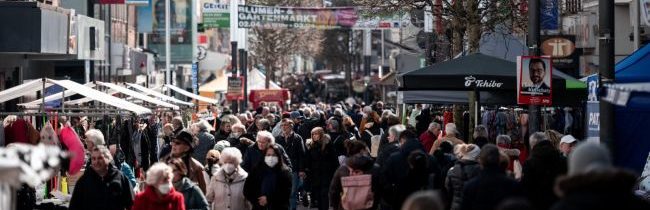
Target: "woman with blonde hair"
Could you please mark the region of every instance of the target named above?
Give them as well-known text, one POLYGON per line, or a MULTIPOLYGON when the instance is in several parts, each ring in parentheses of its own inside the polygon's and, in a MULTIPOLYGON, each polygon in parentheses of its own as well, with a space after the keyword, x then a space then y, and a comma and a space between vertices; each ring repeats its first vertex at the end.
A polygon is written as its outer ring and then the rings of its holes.
POLYGON ((459 159, 452 168, 450 168, 445 181, 445 189, 448 195, 452 196, 450 209, 455 210, 460 209, 464 195, 463 194, 463 189, 466 182, 480 173, 480 166, 477 159, 480 153, 480 146, 473 144, 460 144, 455 147, 454 151, 459 159))
POLYGON ((329 200, 328 195, 329 189, 329 185, 335 172, 339 166, 337 156, 329 135, 325 134, 324 128, 317 127, 311 130, 311 138, 307 140, 307 164, 308 162, 307 171, 307 178, 306 183, 311 186, 312 196, 312 207, 316 207, 320 210, 327 210, 329 206, 329 200))

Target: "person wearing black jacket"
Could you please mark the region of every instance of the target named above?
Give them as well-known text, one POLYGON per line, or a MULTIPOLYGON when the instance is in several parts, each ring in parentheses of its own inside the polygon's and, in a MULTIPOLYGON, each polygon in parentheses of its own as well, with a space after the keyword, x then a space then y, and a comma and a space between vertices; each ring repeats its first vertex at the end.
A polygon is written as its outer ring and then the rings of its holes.
POLYGON ((281 151, 279 145, 271 145, 264 150, 264 157, 252 170, 244 185, 244 195, 248 201, 253 205, 252 210, 287 210, 289 207, 289 199, 292 185, 291 182, 291 170, 285 163, 282 157, 281 151))
MULTIPOLYGON (((267 131, 260 131, 256 138, 256 142, 252 145, 247 148, 245 154, 241 167, 246 171, 250 171, 258 165, 264 158, 264 152, 268 147, 272 145, 276 145, 275 139, 271 133, 267 131)), ((292 165, 287 154, 284 149, 281 145, 277 144, 280 150, 281 156, 286 164, 290 168, 292 168, 292 165)))
POLYGON ((329 136, 325 134, 323 129, 321 127, 317 127, 312 130, 311 138, 307 140, 307 178, 306 182, 311 190, 312 194, 312 207, 316 207, 320 210, 327 210, 329 206, 328 191, 329 193, 329 185, 335 172, 339 166, 337 157, 329 136))
POLYGON ((529 159, 524 164, 522 170, 522 176, 521 183, 526 192, 526 196, 531 202, 534 208, 538 210, 545 210, 550 208, 558 199, 554 192, 554 187, 557 176, 558 177, 565 174, 567 170, 567 161, 559 151, 559 150, 552 146, 551 142, 545 139, 544 139, 536 143, 532 148, 529 159))
POLYGON ((399 134, 399 139, 395 140, 402 143, 397 152, 390 155, 385 164, 381 166, 382 175, 383 179, 382 184, 384 195, 382 205, 382 209, 400 209, 403 203, 410 194, 428 186, 437 184, 429 184, 436 181, 429 178, 431 174, 440 174, 440 169, 435 160, 424 152, 424 149, 417 139, 415 131, 409 130, 405 130, 399 134))
POLYGON ((404 125, 398 124, 400 125, 395 125, 389 128, 387 134, 388 132, 388 140, 387 144, 384 145, 379 147, 378 155, 376 160, 376 164, 383 167, 383 166, 390 156, 394 153, 399 151, 399 138, 401 134, 405 129, 404 125))
POLYGON ((87 170, 78 181, 73 192, 69 207, 70 210, 84 210, 88 209, 107 210, 119 210, 130 209, 133 203, 134 196, 132 191, 132 187, 127 178, 112 164, 112 157, 109 150, 104 146, 98 145, 91 153, 91 169, 87 170))
POLYGON ((281 127, 282 131, 280 135, 276 137, 276 143, 280 145, 284 148, 288 155, 291 162, 292 168, 292 190, 290 199, 290 203, 291 209, 295 209, 297 205, 298 188, 302 185, 301 181, 305 176, 306 150, 305 145, 301 136, 297 134, 293 131, 294 122, 288 119, 284 119, 281 123, 281 127))

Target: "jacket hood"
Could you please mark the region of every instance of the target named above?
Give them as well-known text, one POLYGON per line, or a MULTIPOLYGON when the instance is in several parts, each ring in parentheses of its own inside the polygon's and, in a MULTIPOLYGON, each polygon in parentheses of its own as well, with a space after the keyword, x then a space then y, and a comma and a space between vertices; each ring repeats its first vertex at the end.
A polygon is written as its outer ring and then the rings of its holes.
POLYGON ((193 187, 193 183, 191 181, 188 177, 183 177, 180 182, 181 182, 181 187, 178 189, 175 190, 179 191, 185 191, 191 189, 193 187))
MULTIPOLYGON (((238 166, 238 170, 233 175, 233 182, 237 182, 245 180, 248 176, 248 172, 247 172, 240 166, 238 166)), ((223 168, 220 168, 215 175, 217 181, 224 182, 226 182, 226 176, 225 172, 223 168)))
POLYGON ((591 193, 599 193, 615 195, 628 194, 632 192, 637 180, 635 175, 627 171, 615 169, 611 169, 607 171, 594 172, 581 174, 570 176, 559 177, 556 183, 555 189, 556 193, 559 197, 574 193, 588 192, 591 193))
POLYGON ((416 139, 409 139, 404 142, 404 144, 400 146, 400 151, 403 155, 407 156, 414 151, 419 150, 424 152, 424 149, 421 143, 416 139))

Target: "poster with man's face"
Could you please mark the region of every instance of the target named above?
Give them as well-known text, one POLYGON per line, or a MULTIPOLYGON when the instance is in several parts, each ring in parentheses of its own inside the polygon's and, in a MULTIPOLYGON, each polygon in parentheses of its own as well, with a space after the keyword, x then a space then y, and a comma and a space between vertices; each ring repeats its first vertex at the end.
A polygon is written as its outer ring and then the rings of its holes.
POLYGON ((551 85, 552 71, 552 62, 550 57, 520 56, 518 59, 517 85, 518 95, 518 104, 547 105, 552 105, 552 89, 551 85))

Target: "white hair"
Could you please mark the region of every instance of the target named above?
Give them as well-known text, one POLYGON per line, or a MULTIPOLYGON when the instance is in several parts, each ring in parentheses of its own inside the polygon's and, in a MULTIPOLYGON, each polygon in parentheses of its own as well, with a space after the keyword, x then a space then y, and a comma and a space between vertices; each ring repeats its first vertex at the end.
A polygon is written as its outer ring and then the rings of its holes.
POLYGON ((106 146, 102 145, 97 145, 93 150, 93 152, 100 152, 109 163, 113 161, 113 157, 110 152, 110 151, 106 146))
POLYGON ((269 140, 269 143, 270 145, 275 144, 275 139, 272 133, 271 133, 267 131, 259 131, 257 134, 256 142, 257 140, 258 142, 261 138, 265 138, 269 140))
POLYGON ((340 117, 344 116, 345 113, 344 112, 342 109, 343 108, 336 108, 334 111, 334 115, 337 116, 342 116, 340 117))
POLYGON ((391 134, 392 133, 396 139, 398 139, 400 135, 406 128, 405 126, 401 124, 396 124, 398 125, 394 125, 389 128, 389 134, 391 134))
POLYGON ((496 143, 499 144, 510 144, 511 140, 510 136, 506 135, 500 135, 496 137, 496 143))
POLYGON ((151 166, 146 173, 146 179, 145 181, 147 185, 156 185, 160 180, 168 178, 171 179, 169 180, 173 179, 173 169, 169 166, 166 164, 159 162, 151 166))
POLYGON ((245 132, 246 132, 246 128, 243 124, 239 123, 232 125, 231 128, 233 130, 236 128, 238 128, 244 131, 245 132))
POLYGON ((536 132, 531 135, 530 134, 529 140, 529 144, 531 149, 531 151, 533 147, 540 142, 549 140, 543 132, 536 132))
POLYGON ((455 123, 447 123, 445 126, 445 133, 450 134, 458 135, 458 131, 455 123))
POLYGON ((365 113, 369 113, 373 111, 372 108, 373 107, 368 106, 364 106, 362 111, 365 113))
POLYGON ((87 142, 88 141, 92 142, 95 146, 104 145, 105 143, 103 134, 99 130, 95 129, 89 129, 85 134, 87 142))
POLYGON ((201 131, 208 131, 213 129, 211 125, 205 120, 202 119, 198 122, 193 124, 193 126, 195 126, 201 131))
POLYGON ((429 127, 433 127, 439 129, 441 129, 441 125, 439 123, 435 122, 431 122, 429 125, 429 127))
POLYGON ((242 155, 238 148, 231 147, 226 147, 228 148, 224 148, 222 152, 221 151, 220 161, 223 165, 225 159, 230 159, 235 160, 236 164, 234 165, 239 165, 242 161, 242 155))

